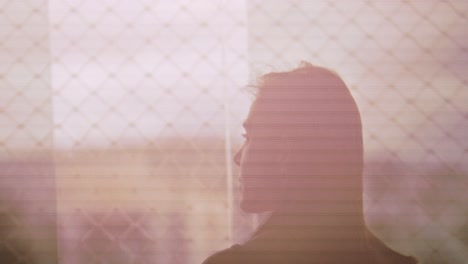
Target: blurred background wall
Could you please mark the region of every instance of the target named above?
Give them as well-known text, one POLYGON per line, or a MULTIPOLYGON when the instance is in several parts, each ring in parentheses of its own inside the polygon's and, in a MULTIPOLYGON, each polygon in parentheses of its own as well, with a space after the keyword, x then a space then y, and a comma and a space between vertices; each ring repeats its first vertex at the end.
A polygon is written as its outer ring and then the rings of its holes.
POLYGON ((46 1, 0 1, 0 170, 0 263, 57 263, 56 240, 56 206, 55 171, 52 152, 54 127, 52 105, 51 66, 49 12, 46 1))
POLYGON ((346 81, 359 106, 363 121, 366 156, 365 183, 366 221, 379 237, 395 249, 418 258, 423 263, 465 263, 468 244, 467 179, 468 92, 466 72, 468 60, 467 18, 468 4, 461 0, 439 1, 355 1, 351 3, 331 0, 245 1, 202 0, 154 1, 10 1, 0 1, 0 66, 1 213, 13 241, 2 239, 2 251, 16 252, 14 248, 29 248, 28 253, 14 253, 15 258, 27 257, 27 262, 51 263, 54 257, 61 263, 199 263, 211 253, 245 239, 261 218, 243 214, 237 207, 237 169, 231 158, 241 143, 242 123, 253 98, 245 87, 263 73, 292 69, 302 60, 334 69, 346 81))

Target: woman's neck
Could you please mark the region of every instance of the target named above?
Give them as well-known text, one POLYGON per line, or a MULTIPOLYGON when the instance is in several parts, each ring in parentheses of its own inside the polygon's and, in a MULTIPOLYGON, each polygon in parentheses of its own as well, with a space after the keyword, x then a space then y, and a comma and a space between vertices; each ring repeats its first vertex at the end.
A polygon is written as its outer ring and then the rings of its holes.
POLYGON ((286 212, 282 211, 272 212, 268 219, 258 229, 251 239, 256 242, 269 244, 272 243, 278 243, 280 247, 301 248, 311 249, 325 247, 329 249, 335 248, 354 250, 359 250, 362 246, 365 239, 366 229, 362 215, 328 215, 305 212, 301 213, 297 212, 291 212, 290 210, 286 212))
POLYGON ((298 203, 284 203, 280 205, 274 210, 272 212, 270 219, 273 224, 280 226, 287 227, 299 226, 344 228, 356 228, 365 226, 362 205, 362 201, 357 201, 353 203, 349 202, 343 202, 329 201, 331 202, 311 203, 300 204, 298 203))

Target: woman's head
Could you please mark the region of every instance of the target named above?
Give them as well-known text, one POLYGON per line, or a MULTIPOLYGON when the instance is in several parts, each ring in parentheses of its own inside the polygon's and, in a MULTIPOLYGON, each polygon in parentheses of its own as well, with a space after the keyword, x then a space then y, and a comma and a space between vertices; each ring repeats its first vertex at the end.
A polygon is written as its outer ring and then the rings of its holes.
POLYGON ((292 71, 271 73, 263 76, 258 83, 257 97, 244 124, 247 138, 243 148, 236 154, 235 161, 241 168, 241 181, 243 189, 241 207, 248 212, 258 212, 274 210, 282 210, 296 206, 301 208, 324 205, 329 206, 337 206, 334 200, 354 200, 362 208, 362 181, 361 177, 363 154, 360 116, 354 100, 345 84, 338 75, 326 69, 308 64, 304 64, 292 71))

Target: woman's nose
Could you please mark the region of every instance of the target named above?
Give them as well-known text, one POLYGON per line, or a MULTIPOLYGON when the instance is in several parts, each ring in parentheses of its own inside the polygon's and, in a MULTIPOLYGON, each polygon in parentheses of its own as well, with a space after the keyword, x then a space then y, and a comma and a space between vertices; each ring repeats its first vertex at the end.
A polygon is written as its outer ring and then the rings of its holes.
POLYGON ((242 148, 238 151, 237 152, 234 157, 234 163, 239 166, 240 166, 240 164, 242 156, 242 148))

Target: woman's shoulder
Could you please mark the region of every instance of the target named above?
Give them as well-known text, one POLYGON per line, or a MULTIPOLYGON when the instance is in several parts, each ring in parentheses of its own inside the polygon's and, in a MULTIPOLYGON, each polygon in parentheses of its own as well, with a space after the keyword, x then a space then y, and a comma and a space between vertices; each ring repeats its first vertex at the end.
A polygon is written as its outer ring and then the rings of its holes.
POLYGON ((237 244, 228 248, 215 253, 207 258, 202 264, 221 264, 242 263, 242 254, 240 254, 242 250, 241 246, 237 244))

